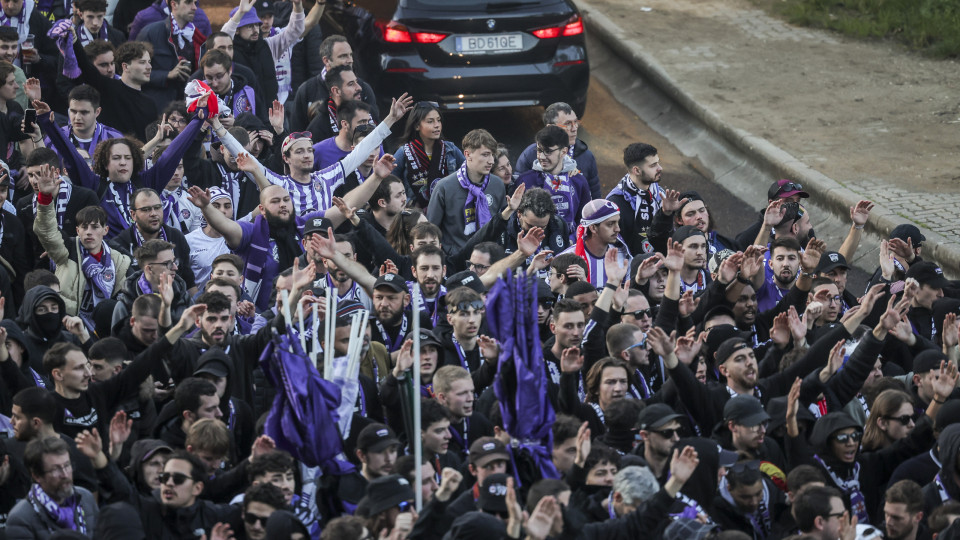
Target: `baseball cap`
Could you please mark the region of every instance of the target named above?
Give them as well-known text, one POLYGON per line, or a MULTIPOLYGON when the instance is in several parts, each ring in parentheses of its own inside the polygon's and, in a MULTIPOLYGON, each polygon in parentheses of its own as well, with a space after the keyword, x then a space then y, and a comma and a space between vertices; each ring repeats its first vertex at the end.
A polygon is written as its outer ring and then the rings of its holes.
MULTIPOLYGON (((439 348, 443 346, 442 342, 433 332, 433 331, 421 328, 419 333, 420 339, 420 346, 432 345, 439 348)), ((412 331, 405 336, 404 340, 408 339, 413 340, 414 335, 412 331)))
POLYGON ((477 467, 483 467, 494 461, 501 460, 509 460, 510 456, 505 445, 500 440, 490 436, 486 436, 478 439, 472 443, 470 447, 469 462, 477 467))
POLYGON ((734 354, 738 351, 745 348, 749 348, 748 342, 741 337, 733 337, 724 341, 718 348, 716 354, 716 364, 718 365, 723 363, 734 354))
POLYGON ((209 374, 216 377, 225 378, 229 376, 230 372, 230 360, 226 353, 218 347, 213 347, 202 354, 198 360, 198 365, 193 374, 195 376, 203 374, 209 374))
POLYGON ((718 459, 718 466, 728 468, 733 467, 739 459, 739 455, 735 452, 724 449, 717 443, 718 459))
POLYGON ((723 249, 721 250, 717 250, 708 260, 708 265, 710 273, 715 273, 719 267, 721 263, 735 253, 733 250, 727 249, 723 249))
POLYGON ((661 403, 654 403, 644 408, 639 415, 637 421, 638 429, 645 430, 655 429, 677 419, 682 418, 682 415, 677 413, 668 405, 661 403))
POLYGON ((772 184, 768 190, 768 200, 773 200, 779 198, 786 198, 794 195, 798 195, 802 198, 809 198, 809 193, 803 191, 802 185, 787 179, 780 179, 772 184))
POLYGON ((837 268, 849 269, 850 268, 844 256, 838 252, 832 251, 827 251, 822 254, 815 272, 819 274, 823 274, 831 271, 837 268))
POLYGON ((466 270, 454 274, 446 279, 445 286, 449 292, 459 287, 467 287, 478 293, 483 294, 487 292, 485 285, 481 281, 479 276, 474 271, 466 270))
POLYGON ((913 278, 922 285, 927 285, 936 288, 943 288, 952 286, 950 281, 945 278, 941 269, 935 263, 928 261, 921 261, 910 266, 906 273, 906 278, 913 278))
POLYGON ((304 226, 303 232, 303 236, 306 237, 314 233, 319 233, 324 236, 326 236, 329 228, 334 228, 331 220, 324 217, 316 217, 307 221, 304 226))
POLYGON ((365 498, 369 516, 374 516, 390 508, 398 506, 402 503, 412 501, 416 498, 408 480, 397 473, 372 480, 367 486, 365 498))
POLYGON ((697 191, 691 190, 680 193, 678 197, 678 201, 682 201, 686 198, 686 201, 680 209, 679 211, 682 212, 684 207, 688 204, 695 201, 703 201, 703 198, 697 191))
POLYGON ((912 224, 900 224, 892 230, 889 237, 890 239, 897 238, 907 242, 909 237, 914 247, 919 247, 926 239, 917 226, 912 224))
POLYGON ((703 236, 705 234, 694 226, 685 225, 678 228, 672 233, 671 238, 672 241, 681 243, 690 237, 698 235, 703 236))
POLYGON ((556 301, 556 296, 551 290, 548 284, 542 280, 537 280, 537 298, 538 302, 549 301, 556 301))
POLYGON ((934 370, 938 370, 942 361, 949 361, 949 358, 939 350, 933 349, 928 349, 916 355, 913 364, 913 374, 922 374, 934 370))
POLYGON ((365 427, 359 434, 357 439, 356 448, 365 452, 380 452, 390 447, 395 445, 399 446, 400 443, 394 432, 389 426, 379 423, 374 423, 365 427))
POLYGON ((276 11, 273 0, 259 0, 254 4, 258 12, 261 17, 265 15, 274 15, 276 11))
POLYGON ((758 399, 752 396, 742 395, 735 396, 728 400, 723 409, 723 416, 724 420, 735 422, 737 424, 749 427, 758 425, 771 418, 758 399))
POLYGON ((381 287, 387 287, 391 289, 395 292, 407 292, 407 288, 405 280, 397 274, 386 273, 377 278, 373 288, 378 289, 381 287))
POLYGON ((477 503, 479 508, 483 511, 489 513, 499 513, 506 514, 508 510, 505 498, 507 491, 507 475, 503 473, 497 473, 489 476, 485 479, 480 489, 479 497, 477 503))

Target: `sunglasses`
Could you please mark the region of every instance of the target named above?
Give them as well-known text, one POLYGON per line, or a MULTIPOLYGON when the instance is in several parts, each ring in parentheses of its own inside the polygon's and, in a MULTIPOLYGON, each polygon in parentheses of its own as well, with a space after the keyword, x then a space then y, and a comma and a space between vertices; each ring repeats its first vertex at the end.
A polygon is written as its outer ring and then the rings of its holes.
POLYGON ((738 475, 744 472, 749 470, 754 471, 759 471, 760 469, 759 463, 755 461, 742 461, 736 463, 728 469, 728 472, 738 475))
POLYGON ((192 477, 183 473, 176 472, 174 473, 164 472, 159 475, 159 479, 161 484, 165 484, 172 478, 175 486, 179 486, 183 484, 192 477))
POLYGON ((841 444, 845 444, 849 441, 858 442, 861 440, 862 434, 856 430, 855 432, 835 435, 833 438, 835 441, 841 444))
POLYGON ((544 300, 539 302, 539 304, 543 306, 546 309, 550 309, 554 306, 555 302, 554 300, 544 300))
POLYGON ((631 345, 624 349, 626 351, 636 348, 644 347, 646 343, 646 335, 644 334, 643 338, 638 342, 631 345))
POLYGON ((901 416, 883 416, 884 419, 890 420, 894 420, 900 423, 905 426, 910 424, 910 423, 915 421, 914 415, 903 415, 901 416))
POLYGON ((635 319, 639 319, 643 317, 651 318, 654 316, 654 312, 653 308, 644 309, 625 313, 625 315, 632 315, 635 319))
POLYGON ((253 525, 259 522, 262 527, 266 527, 269 516, 259 516, 255 514, 249 513, 244 514, 244 522, 249 525, 253 525))
POLYGON ((791 182, 792 183, 787 183, 782 185, 778 190, 778 195, 788 191, 802 191, 804 187, 800 184, 791 182))
POLYGON ((303 138, 312 139, 312 133, 309 131, 304 131, 300 132, 296 132, 290 133, 288 137, 292 140, 299 139, 303 138))
POLYGON ((470 309, 477 310, 482 310, 485 306, 483 300, 476 300, 468 302, 462 302, 458 303, 455 307, 454 312, 459 312, 466 311, 470 309))
POLYGON ((670 439, 679 434, 679 429, 666 429, 662 430, 651 430, 652 433, 655 433, 666 439, 670 439))

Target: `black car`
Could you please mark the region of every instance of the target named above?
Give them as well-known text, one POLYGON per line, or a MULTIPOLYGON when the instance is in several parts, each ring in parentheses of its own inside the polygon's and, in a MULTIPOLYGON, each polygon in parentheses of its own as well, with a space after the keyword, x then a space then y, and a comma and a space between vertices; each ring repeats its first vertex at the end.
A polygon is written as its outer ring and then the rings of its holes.
POLYGON ((580 117, 584 111, 589 81, 589 69, 583 23, 580 13, 570 0, 400 0, 391 21, 378 23, 381 32, 375 45, 377 54, 375 84, 377 96, 392 96, 401 91, 409 92, 418 100, 436 101, 445 110, 490 109, 538 105, 545 106, 558 101, 568 102, 580 117))

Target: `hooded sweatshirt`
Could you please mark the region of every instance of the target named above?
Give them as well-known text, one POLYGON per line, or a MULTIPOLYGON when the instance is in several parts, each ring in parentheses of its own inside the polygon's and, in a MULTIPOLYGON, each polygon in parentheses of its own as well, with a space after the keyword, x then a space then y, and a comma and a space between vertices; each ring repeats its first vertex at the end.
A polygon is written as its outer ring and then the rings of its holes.
POLYGON ((30 366, 40 374, 48 376, 42 365, 43 356, 55 343, 68 342, 78 345, 82 345, 78 338, 63 329, 61 319, 66 313, 64 301, 57 292, 47 286, 37 286, 28 290, 20 307, 19 318, 20 326, 26 326, 25 338, 28 346, 31 350, 30 361, 30 366), (38 306, 47 299, 53 299, 58 305, 58 312, 39 315, 35 313, 38 306))
POLYGON ((717 491, 718 486, 717 479, 719 467, 719 445, 714 441, 709 439, 697 437, 680 439, 673 447, 680 450, 687 446, 692 446, 697 452, 700 461, 690 478, 683 486, 674 503, 670 508, 670 516, 675 517, 696 517, 692 512, 706 514, 711 521, 715 521, 712 516, 714 511, 713 504, 717 491))
POLYGON ((941 468, 934 480, 925 486, 923 490, 924 498, 924 515, 929 516, 931 512, 949 500, 960 501, 960 473, 957 469, 957 462, 956 457, 960 451, 960 424, 952 424, 943 430, 938 438, 939 456, 949 456, 941 460, 941 468))

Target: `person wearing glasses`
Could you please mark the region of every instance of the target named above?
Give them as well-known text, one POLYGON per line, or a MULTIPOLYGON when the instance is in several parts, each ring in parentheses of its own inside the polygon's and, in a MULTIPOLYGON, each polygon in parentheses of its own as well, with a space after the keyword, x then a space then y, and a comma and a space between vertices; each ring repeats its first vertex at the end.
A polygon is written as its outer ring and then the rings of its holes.
POLYGON ((527 189, 538 188, 544 189, 550 194, 556 208, 556 213, 565 223, 573 241, 573 233, 576 229, 576 224, 581 218, 584 205, 592 199, 586 179, 577 167, 576 162, 568 155, 567 136, 562 128, 550 125, 543 128, 536 135, 536 150, 537 160, 533 165, 531 170, 521 174, 517 182, 524 184, 527 189))
POLYGON ((179 266, 179 261, 175 255, 175 245, 157 238, 147 241, 135 250, 134 256, 142 270, 132 274, 123 281, 120 292, 116 296, 117 301, 113 311, 111 326, 114 334, 118 333, 130 316, 133 302, 140 296, 146 294, 160 294, 162 304, 158 321, 161 327, 167 327, 180 317, 191 303, 191 296, 183 279, 175 274, 179 266))
POLYGON ((283 492, 277 487, 269 483, 257 483, 245 490, 242 505, 242 514, 245 537, 248 540, 265 540, 267 536, 266 525, 271 515, 278 510, 283 510, 288 508, 283 492))
POLYGON ((268 108, 263 95, 257 95, 245 79, 233 70, 233 59, 226 53, 217 49, 207 51, 200 59, 198 68, 203 72, 203 79, 219 99, 223 100, 229 114, 224 119, 225 123, 231 126, 237 116, 244 113, 251 113, 265 123, 269 121, 267 113, 268 108))
POLYGON ((56 273, 61 285, 60 294, 64 301, 67 314, 81 316, 89 331, 94 331, 94 310, 102 303, 109 304, 110 299, 122 290, 125 276, 133 264, 131 256, 112 248, 104 240, 109 231, 106 212, 97 205, 85 208, 76 213, 77 235, 65 242, 56 222, 56 206, 53 199, 59 194, 61 179, 56 174, 56 170, 44 164, 35 173, 38 192, 37 217, 34 223, 34 230, 43 248, 56 266, 56 273))
POLYGON ((880 393, 873 401, 861 444, 862 451, 871 451, 885 448, 909 435, 915 427, 915 411, 913 402, 910 395, 900 390, 889 389, 880 393))
POLYGON ((653 403, 644 408, 637 418, 638 433, 641 440, 638 446, 634 449, 633 454, 642 457, 646 464, 659 480, 664 480, 668 471, 673 448, 680 438, 681 427, 680 420, 684 416, 675 412, 670 406, 663 403, 653 403))
MULTIPOLYGON (((164 220, 165 205, 157 191, 151 188, 139 188, 132 196, 131 218, 133 222, 131 226, 108 241, 110 247, 121 253, 131 255, 147 241, 158 239, 173 244, 174 256, 177 260, 176 275, 183 281, 191 295, 196 293, 195 274, 189 262, 191 260, 190 245, 178 227, 167 225, 164 220)), ((128 273, 136 272, 141 269, 135 260, 128 273)))
POLYGON ((139 511, 143 524, 143 531, 150 531, 150 538, 169 540, 195 537, 195 533, 201 530, 210 537, 218 537, 213 531, 222 533, 223 523, 229 524, 230 528, 235 531, 244 530, 241 524, 242 507, 238 505, 216 504, 200 498, 206 479, 206 467, 199 458, 182 450, 178 450, 168 459, 160 476, 161 487, 158 494, 132 496, 131 502, 139 511))
MULTIPOLYGON (((598 168, 596 159, 585 143, 577 137, 580 126, 580 121, 571 106, 563 102, 557 102, 546 107, 542 119, 545 126, 552 125, 562 127, 568 136, 567 146, 567 154, 576 161, 577 167, 586 179, 589 185, 591 198, 597 199, 603 197, 600 184, 598 168)), ((537 157, 536 152, 537 146, 534 142, 522 152, 516 163, 515 173, 522 174, 532 169, 537 157)))
MULTIPOLYGON (((781 448, 772 438, 767 436, 767 428, 770 422, 770 417, 759 400, 751 396, 734 396, 724 405, 722 426, 714 432, 714 437, 725 448, 748 458, 768 462, 778 469, 777 474, 785 479, 787 468, 786 460, 781 448)), ((768 475, 772 471, 767 470, 768 475)))

